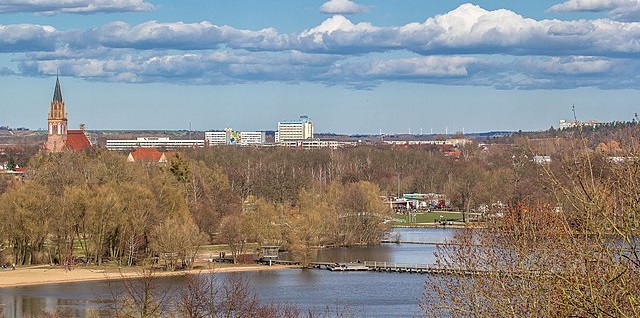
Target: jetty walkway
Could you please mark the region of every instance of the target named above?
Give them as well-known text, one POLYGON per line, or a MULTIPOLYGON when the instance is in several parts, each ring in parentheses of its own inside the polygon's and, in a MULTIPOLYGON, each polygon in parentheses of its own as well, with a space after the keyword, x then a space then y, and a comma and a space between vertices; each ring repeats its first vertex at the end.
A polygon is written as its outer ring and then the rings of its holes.
POLYGON ((368 271, 385 272, 408 273, 433 274, 454 275, 452 274, 463 275, 468 275, 479 274, 482 272, 475 270, 469 270, 446 268, 439 267, 427 264, 411 263, 386 262, 372 261, 365 261, 363 262, 336 263, 326 262, 314 262, 310 263, 312 268, 323 269, 327 269, 333 271, 368 271))
POLYGON ((410 244, 429 245, 450 246, 457 246, 462 245, 458 243, 446 242, 435 242, 415 241, 397 240, 391 239, 384 239, 379 242, 382 244, 410 244))

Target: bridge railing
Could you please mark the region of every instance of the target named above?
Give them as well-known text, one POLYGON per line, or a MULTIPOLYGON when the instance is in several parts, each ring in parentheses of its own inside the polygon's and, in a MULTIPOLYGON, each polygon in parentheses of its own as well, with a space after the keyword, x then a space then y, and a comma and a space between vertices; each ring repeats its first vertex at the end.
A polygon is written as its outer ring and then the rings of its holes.
POLYGON ((394 269, 398 268, 399 269, 403 268, 422 269, 431 269, 436 268, 430 264, 416 263, 405 263, 391 262, 369 261, 365 261, 364 266, 375 269, 394 269))

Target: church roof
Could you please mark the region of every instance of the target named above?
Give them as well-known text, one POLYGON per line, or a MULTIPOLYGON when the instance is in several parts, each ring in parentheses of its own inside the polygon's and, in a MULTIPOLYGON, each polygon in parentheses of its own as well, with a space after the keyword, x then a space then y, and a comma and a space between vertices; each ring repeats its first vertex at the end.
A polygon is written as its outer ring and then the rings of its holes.
POLYGON ((67 139, 65 143, 67 149, 74 151, 79 151, 91 147, 91 143, 87 137, 83 130, 67 130, 67 139))
POLYGON ((54 91, 53 102, 62 102, 63 100, 60 86, 59 77, 56 77, 56 83, 54 91))

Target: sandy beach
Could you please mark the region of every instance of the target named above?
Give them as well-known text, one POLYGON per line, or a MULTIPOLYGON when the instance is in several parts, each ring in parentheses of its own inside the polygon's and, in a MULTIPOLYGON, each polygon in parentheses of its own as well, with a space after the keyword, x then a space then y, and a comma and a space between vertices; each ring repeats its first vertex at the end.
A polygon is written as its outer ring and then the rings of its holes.
MULTIPOLYGON (((0 288, 7 287, 62 283, 72 282, 93 281, 108 280, 139 277, 143 274, 139 268, 118 268, 108 267, 102 268, 94 267, 88 268, 80 267, 76 267, 70 270, 55 266, 44 265, 20 268, 0 270, 0 288)), ((243 265, 233 266, 216 266, 215 263, 211 270, 216 273, 265 270, 273 270, 291 268, 287 266, 243 265)), ((200 264, 205 265, 188 271, 158 272, 153 273, 154 276, 167 276, 189 274, 195 274, 201 272, 208 272, 210 263, 200 264)))

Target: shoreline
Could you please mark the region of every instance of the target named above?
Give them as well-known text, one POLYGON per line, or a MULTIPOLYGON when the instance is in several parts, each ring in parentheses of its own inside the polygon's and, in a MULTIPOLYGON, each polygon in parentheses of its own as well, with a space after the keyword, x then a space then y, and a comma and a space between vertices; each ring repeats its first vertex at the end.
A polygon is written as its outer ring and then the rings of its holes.
MULTIPOLYGON (((74 283, 94 281, 106 281, 124 279, 138 278, 146 275, 141 271, 142 267, 126 267, 116 268, 106 267, 102 268, 96 267, 76 267, 70 270, 56 266, 44 265, 19 268, 18 266, 15 270, 8 269, 6 270, 0 270, 0 288, 5 288, 68 283, 74 283)), ((187 270, 168 272, 156 271, 152 272, 154 277, 176 276, 201 273, 211 271, 215 273, 242 272, 268 270, 277 270, 295 268, 291 266, 276 265, 272 266, 258 265, 216 266, 209 267, 205 266, 187 270)), ((196 265, 208 265, 212 263, 197 263, 196 265)))

